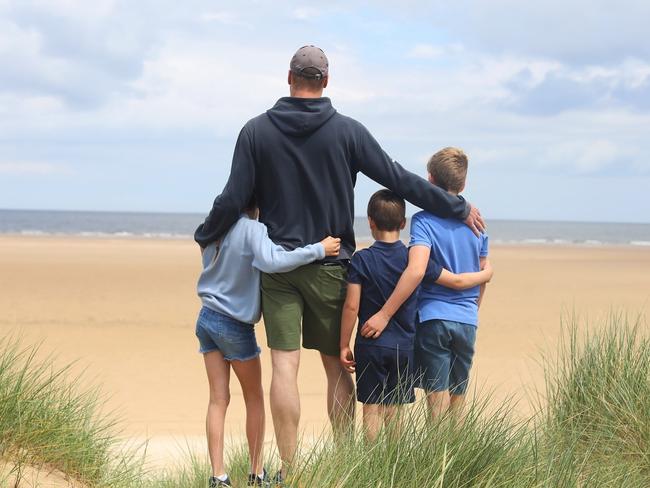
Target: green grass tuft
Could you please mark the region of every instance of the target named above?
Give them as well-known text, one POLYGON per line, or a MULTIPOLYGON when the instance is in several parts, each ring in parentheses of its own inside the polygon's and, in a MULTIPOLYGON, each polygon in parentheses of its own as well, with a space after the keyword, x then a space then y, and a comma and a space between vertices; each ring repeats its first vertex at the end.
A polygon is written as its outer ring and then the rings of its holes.
MULTIPOLYGON (((624 314, 612 314, 605 323, 590 329, 571 320, 556 357, 546 359, 546 391, 539 399, 540 412, 526 422, 513 419, 511 403, 493 404, 484 394, 467 407, 464 422, 447 419, 430 422, 423 402, 405 411, 401 432, 385 432, 377 443, 369 445, 359 431, 336 443, 328 434, 308 442, 303 440, 302 452, 289 477, 290 486, 351 488, 390 487, 475 488, 500 487, 507 488, 650 487, 650 335, 641 319, 630 321, 624 314)), ((210 471, 207 457, 193 456, 178 466, 159 472, 146 472, 141 459, 119 450, 112 417, 98 415, 98 392, 80 390, 77 380, 68 381, 69 369, 53 370, 49 362, 35 362, 36 349, 21 349, 16 341, 0 341, 0 458, 61 471, 89 487, 180 488, 205 488, 210 471)), ((230 453, 229 471, 237 486, 244 486, 248 468, 247 452, 243 447, 230 453)), ((270 453, 271 464, 277 467, 277 454, 270 453)))
POLYGON ((23 349, 17 340, 5 339, 0 342, 0 459, 6 459, 18 466, 25 464, 58 471, 89 486, 107 486, 114 487, 129 486, 140 477, 140 465, 132 454, 119 451, 114 433, 115 421, 110 417, 99 413, 100 402, 97 390, 85 390, 78 387, 79 379, 71 378, 69 366, 59 369, 52 368, 51 360, 36 361, 37 347, 23 349))

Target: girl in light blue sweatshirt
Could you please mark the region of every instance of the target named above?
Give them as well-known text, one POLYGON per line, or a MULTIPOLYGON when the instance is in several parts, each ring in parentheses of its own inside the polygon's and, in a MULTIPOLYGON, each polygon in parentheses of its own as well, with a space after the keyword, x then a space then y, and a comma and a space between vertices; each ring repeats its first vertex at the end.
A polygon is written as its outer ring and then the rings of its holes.
POLYGON ((247 486, 262 486, 268 478, 263 467, 262 453, 265 427, 264 402, 261 375, 260 349, 255 339, 254 324, 260 320, 260 286, 261 272, 270 273, 287 272, 316 260, 338 255, 340 247, 340 239, 329 237, 318 243, 287 251, 269 239, 266 226, 257 221, 258 211, 253 200, 248 209, 232 227, 220 242, 212 244, 202 250, 203 271, 198 282, 198 292, 203 304, 197 321, 196 332, 204 359, 209 384, 210 394, 206 423, 208 446, 212 468, 209 487, 232 486, 223 462, 224 429, 225 417, 230 397, 229 384, 231 366, 241 385, 246 406, 246 428, 251 466, 247 486))

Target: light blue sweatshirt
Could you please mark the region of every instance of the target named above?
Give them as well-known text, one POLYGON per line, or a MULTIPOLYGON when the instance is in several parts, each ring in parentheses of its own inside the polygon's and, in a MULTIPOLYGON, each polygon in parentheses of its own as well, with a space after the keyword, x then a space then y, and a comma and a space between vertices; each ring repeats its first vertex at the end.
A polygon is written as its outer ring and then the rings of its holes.
POLYGON ((316 243, 289 252, 269 239, 265 225, 243 214, 223 238, 220 244, 214 243, 205 248, 202 255, 203 271, 199 279, 197 289, 204 306, 213 310, 229 316, 241 322, 254 324, 259 321, 261 313, 261 301, 260 290, 261 272, 270 273, 278 273, 287 272, 306 264, 325 257, 325 250, 322 244, 316 243))

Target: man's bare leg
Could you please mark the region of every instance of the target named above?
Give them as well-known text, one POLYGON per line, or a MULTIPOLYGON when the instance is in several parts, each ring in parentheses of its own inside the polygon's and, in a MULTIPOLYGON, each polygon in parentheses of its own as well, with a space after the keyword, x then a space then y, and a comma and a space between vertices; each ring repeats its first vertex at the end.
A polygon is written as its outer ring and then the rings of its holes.
POLYGON ((290 351, 277 350, 271 349, 272 363, 272 378, 270 394, 270 402, 276 440, 282 464, 282 475, 286 477, 288 468, 294 459, 297 450, 298 434, 298 426, 300 418, 300 402, 297 379, 300 360, 300 350, 290 351))
POLYGON ((349 433, 354 426, 355 410, 354 383, 350 374, 342 366, 338 356, 330 356, 321 353, 321 359, 326 373, 328 386, 327 393, 327 408, 335 439, 339 438, 343 435, 349 433))
POLYGON ((224 458, 223 454, 224 446, 224 428, 226 412, 230 399, 229 384, 230 366, 219 351, 215 351, 204 354, 204 360, 209 383, 209 401, 206 419, 206 430, 208 446, 213 476, 219 476, 225 474, 224 458))
POLYGON ((246 407, 246 432, 251 466, 250 467, 250 472, 256 474, 262 474, 263 468, 263 459, 262 455, 265 431, 265 422, 264 399, 261 374, 261 366, 260 357, 255 358, 247 361, 232 361, 231 365, 239 381, 241 386, 246 407))

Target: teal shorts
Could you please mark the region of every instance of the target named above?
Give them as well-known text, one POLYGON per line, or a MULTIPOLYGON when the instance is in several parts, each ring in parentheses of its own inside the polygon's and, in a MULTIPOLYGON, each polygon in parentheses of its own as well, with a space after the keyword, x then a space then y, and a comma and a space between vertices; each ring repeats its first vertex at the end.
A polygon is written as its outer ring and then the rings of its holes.
POLYGON ((416 329, 415 350, 415 357, 416 373, 422 388, 428 392, 436 392, 449 390, 451 394, 458 395, 465 394, 469 378, 469 374, 473 360, 477 328, 473 325, 458 322, 435 319, 418 324, 416 329))

